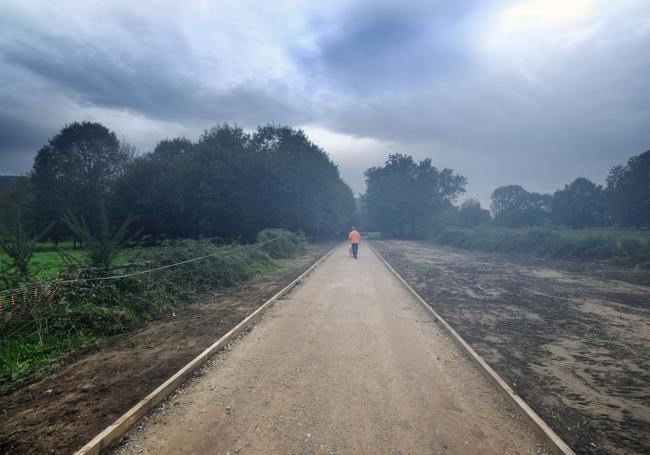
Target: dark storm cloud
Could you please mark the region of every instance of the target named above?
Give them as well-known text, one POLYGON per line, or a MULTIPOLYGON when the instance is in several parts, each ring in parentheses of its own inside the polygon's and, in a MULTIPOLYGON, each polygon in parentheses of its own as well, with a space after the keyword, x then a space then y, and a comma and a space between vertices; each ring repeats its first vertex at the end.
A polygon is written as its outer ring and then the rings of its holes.
POLYGON ((293 53, 303 70, 321 79, 326 84, 335 84, 337 88, 345 92, 354 91, 365 93, 381 90, 408 90, 409 86, 421 84, 431 78, 439 78, 464 68, 468 63, 458 39, 455 21, 471 7, 470 1, 461 7, 458 2, 440 1, 424 3, 413 3, 408 6, 378 2, 365 2, 345 10, 340 19, 340 24, 334 33, 324 33, 319 39, 316 49, 294 49, 293 53))
POLYGON ((31 168, 33 155, 47 140, 50 131, 45 127, 37 123, 28 121, 0 112, 0 159, 3 164, 0 168, 0 175, 11 175, 22 174, 31 168))
POLYGON ((449 166, 470 177, 469 195, 486 200, 493 188, 501 184, 521 183, 537 191, 551 191, 579 175, 602 181, 610 167, 650 148, 650 7, 640 0, 617 4, 603 0, 522 0, 377 2, 355 1, 323 5, 313 4, 240 2, 229 4, 119 1, 99 4, 69 0, 39 6, 19 1, 6 3, 0 23, 0 173, 28 168, 32 156, 65 122, 90 119, 103 122, 129 140, 136 136, 145 150, 167 135, 192 134, 217 122, 232 122, 248 128, 267 123, 286 123, 339 134, 330 153, 357 191, 363 191, 363 170, 382 162, 389 151, 409 152, 420 158, 430 155, 439 166, 449 166))
POLYGON ((43 139, 47 138, 47 129, 38 124, 20 119, 0 112, 0 143, 4 149, 27 149, 35 147, 43 143, 43 139))
POLYGON ((132 110, 154 119, 208 122, 217 119, 227 118, 245 125, 254 125, 268 121, 293 121, 297 120, 295 108, 270 92, 282 93, 287 91, 279 84, 275 87, 256 87, 254 81, 222 91, 210 89, 176 71, 177 67, 169 63, 172 55, 156 55, 133 60, 111 54, 90 43, 82 43, 55 36, 45 36, 42 41, 47 42, 47 46, 35 46, 26 42, 16 42, 13 47, 5 48, 2 53, 5 62, 20 67, 41 78, 56 85, 56 90, 60 90, 84 104, 111 108, 132 110))

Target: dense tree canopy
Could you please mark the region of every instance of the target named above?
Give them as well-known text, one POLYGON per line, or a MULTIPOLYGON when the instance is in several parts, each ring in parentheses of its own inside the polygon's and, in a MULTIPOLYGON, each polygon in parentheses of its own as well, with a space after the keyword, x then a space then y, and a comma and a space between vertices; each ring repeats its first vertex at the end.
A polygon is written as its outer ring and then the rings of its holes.
POLYGON ((78 216, 82 217, 92 226, 98 218, 101 206, 112 189, 112 185, 121 174, 128 159, 128 155, 121 147, 116 135, 101 124, 89 122, 76 122, 66 126, 40 149, 35 159, 31 177, 34 193, 34 213, 37 224, 46 225, 54 220, 58 220, 68 210, 78 216))
POLYGON ((0 224, 7 226, 13 225, 17 216, 22 217, 22 213, 31 201, 31 186, 28 178, 24 177, 0 176, 0 224))
POLYGON ((389 156, 384 166, 371 168, 365 171, 367 190, 364 199, 364 205, 371 223, 383 231, 389 232, 395 235, 421 235, 429 225, 436 212, 451 205, 463 191, 467 181, 465 177, 456 174, 450 169, 437 170, 428 158, 417 164, 410 155, 394 154, 389 156))
POLYGON ((480 202, 474 199, 467 199, 460 206, 458 215, 461 224, 465 227, 473 227, 481 224, 491 222, 491 217, 488 209, 482 209, 480 202))
POLYGON ((497 188, 491 196, 492 202, 491 208, 494 214, 494 220, 496 224, 510 227, 531 226, 546 224, 549 220, 551 209, 551 196, 543 194, 529 192, 519 185, 509 185, 497 188))
POLYGON ((607 185, 606 192, 609 211, 615 223, 632 226, 650 226, 650 150, 642 154, 629 159, 626 166, 616 166, 611 170, 607 179, 607 185))
POLYGON ((603 189, 598 185, 585 178, 578 178, 555 193, 554 192, 552 209, 554 221, 558 224, 562 224, 575 229, 580 229, 586 226, 590 226, 603 224, 604 218, 603 189))
POLYGON ((237 127, 223 125, 207 130, 195 144, 183 138, 161 141, 154 151, 132 160, 116 187, 114 208, 123 216, 129 213, 140 214, 147 233, 157 236, 218 236, 232 238, 252 238, 259 231, 268 227, 278 227, 294 230, 302 230, 311 235, 324 235, 339 231, 354 218, 355 206, 352 190, 340 179, 338 170, 325 153, 308 139, 302 131, 287 127, 265 126, 250 134, 237 127))

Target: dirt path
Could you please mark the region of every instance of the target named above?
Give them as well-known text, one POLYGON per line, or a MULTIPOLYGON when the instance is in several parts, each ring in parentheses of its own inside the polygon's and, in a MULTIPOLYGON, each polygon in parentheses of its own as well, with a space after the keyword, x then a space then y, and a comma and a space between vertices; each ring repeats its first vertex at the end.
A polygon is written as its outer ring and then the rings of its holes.
POLYGON ((501 397, 416 301, 404 289, 366 245, 362 245, 358 262, 349 257, 346 245, 340 248, 283 301, 277 304, 254 329, 228 352, 221 355, 129 436, 120 453, 157 454, 203 453, 226 454, 334 454, 383 453, 387 454, 446 453, 480 454, 536 453, 542 450, 539 441, 502 401, 501 397))
POLYGON ((76 353, 53 366, 51 378, 0 397, 0 454, 69 454, 82 446, 136 403, 299 275, 336 243, 330 242, 311 246, 305 256, 283 261, 283 268, 256 277, 239 286, 219 289, 195 303, 181 308, 166 320, 154 322, 139 330, 117 337, 101 347, 76 353))
POLYGON ((411 241, 378 241, 373 243, 398 272, 444 317, 575 451, 581 454, 650 454, 650 274, 647 269, 632 269, 605 263, 576 263, 476 252, 411 241))

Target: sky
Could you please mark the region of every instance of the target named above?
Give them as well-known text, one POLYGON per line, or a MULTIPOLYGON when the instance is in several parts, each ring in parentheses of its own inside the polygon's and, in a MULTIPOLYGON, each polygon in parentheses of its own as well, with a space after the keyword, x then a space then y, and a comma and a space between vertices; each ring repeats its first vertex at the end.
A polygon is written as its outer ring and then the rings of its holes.
POLYGON ((287 124, 304 130, 337 164, 344 180, 358 193, 365 191, 364 169, 382 164, 390 153, 407 153, 419 160, 429 156, 438 168, 448 167, 469 178, 466 195, 488 204, 491 192, 500 185, 519 184, 531 191, 552 192, 581 175, 602 184, 611 167, 650 149, 650 1, 644 0, 531 0, 327 1, 187 1, 0 0, 0 174, 23 174, 30 170, 36 152, 67 123, 86 120, 101 122, 143 152, 150 151, 160 139, 184 136, 195 141, 205 129, 222 122, 252 129, 265 124, 287 124))

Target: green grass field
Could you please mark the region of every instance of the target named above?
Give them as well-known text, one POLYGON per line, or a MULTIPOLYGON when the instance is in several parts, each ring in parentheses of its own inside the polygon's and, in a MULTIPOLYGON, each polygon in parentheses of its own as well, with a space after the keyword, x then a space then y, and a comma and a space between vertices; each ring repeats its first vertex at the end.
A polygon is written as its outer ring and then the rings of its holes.
MULTIPOLYGON (((76 260, 82 261, 84 256, 84 250, 78 247, 74 250, 72 242, 61 242, 58 247, 49 241, 48 243, 39 243, 36 247, 34 255, 30 264, 32 270, 36 273, 35 280, 39 281, 48 279, 56 276, 64 263, 60 251, 76 260)), ((116 265, 123 265, 132 261, 139 253, 152 248, 130 248, 123 251, 116 261, 116 265)), ((0 267, 7 267, 11 260, 5 252, 0 251, 0 267)))

